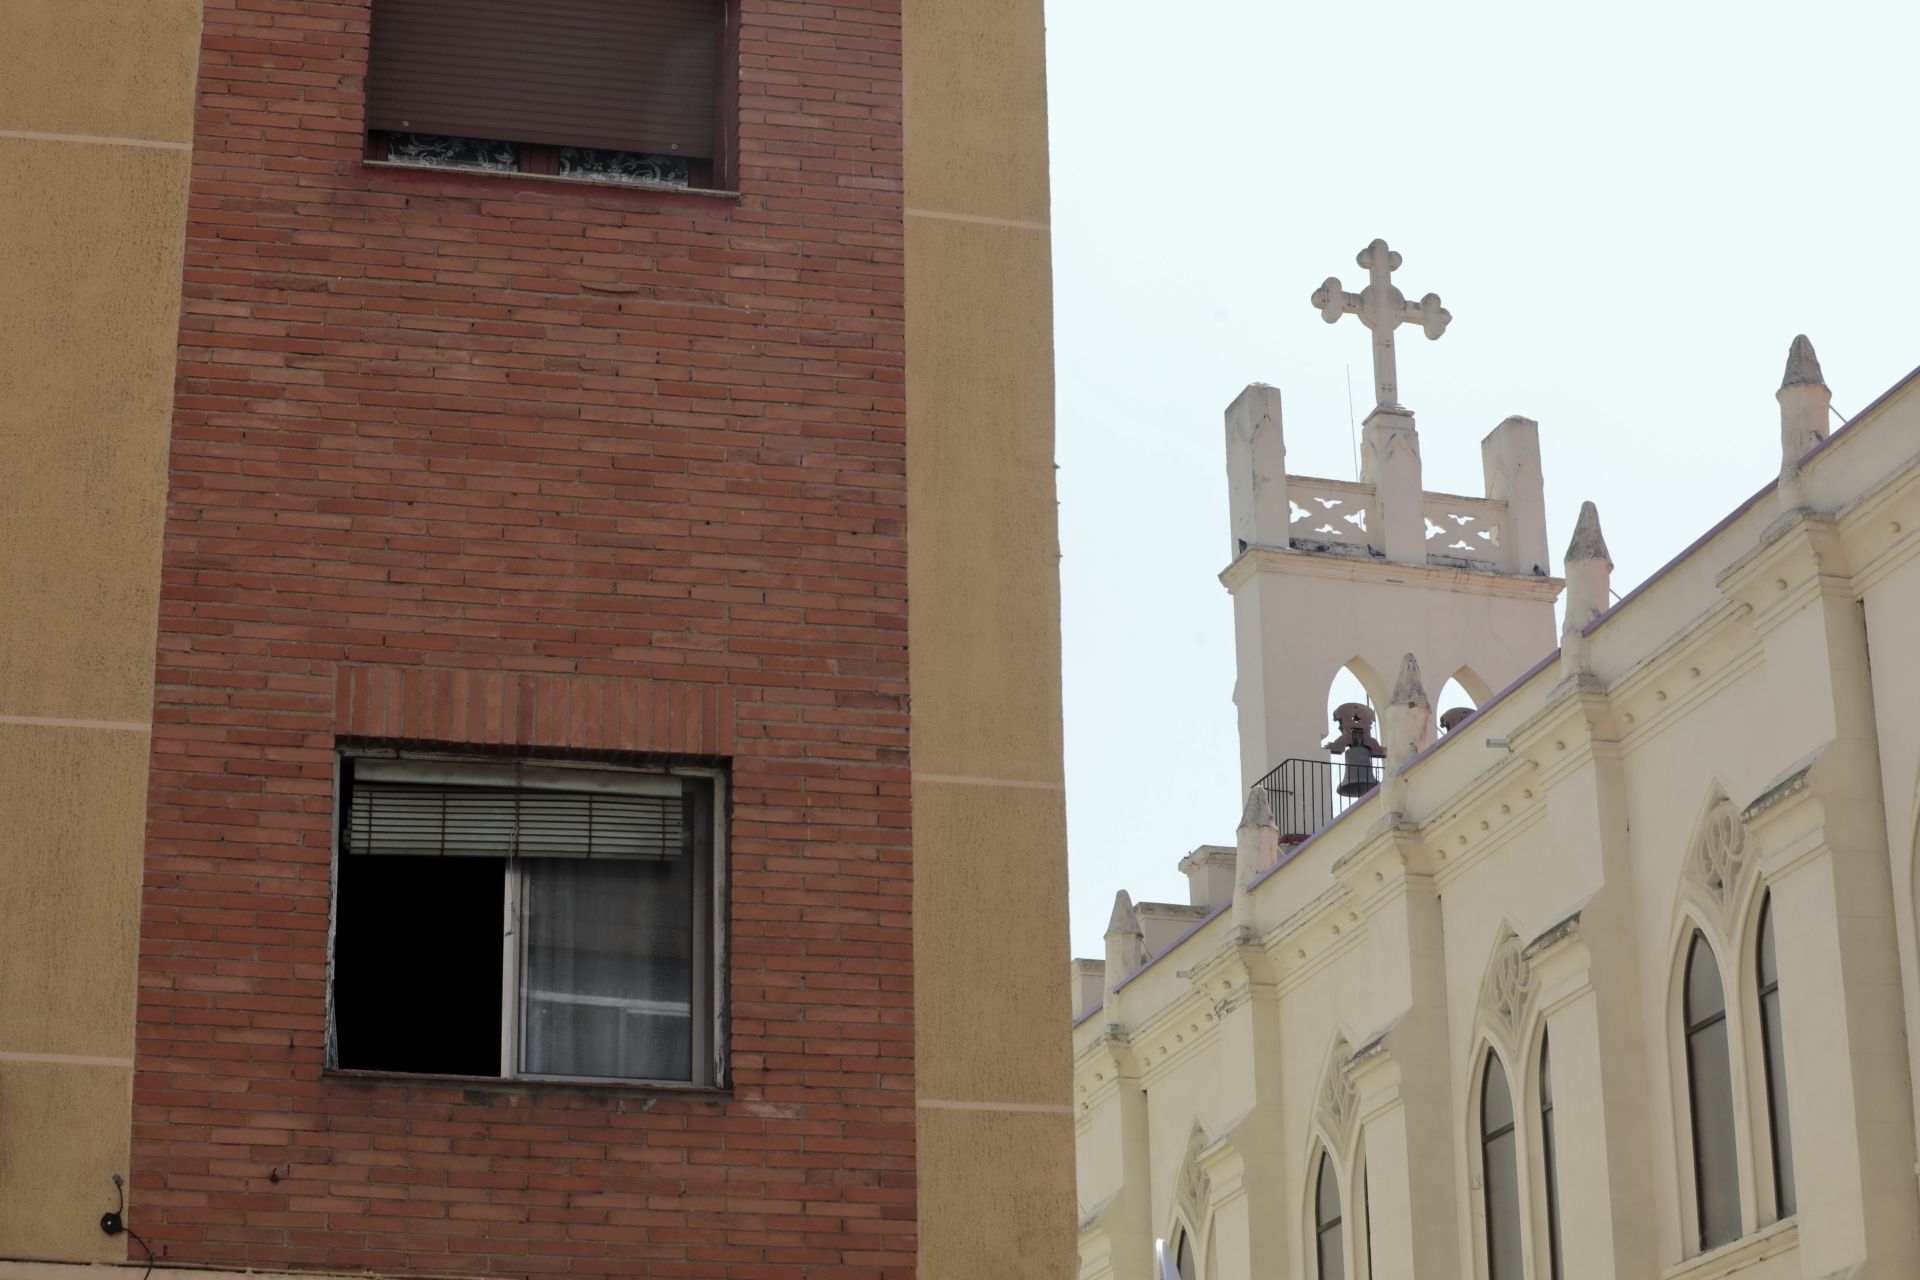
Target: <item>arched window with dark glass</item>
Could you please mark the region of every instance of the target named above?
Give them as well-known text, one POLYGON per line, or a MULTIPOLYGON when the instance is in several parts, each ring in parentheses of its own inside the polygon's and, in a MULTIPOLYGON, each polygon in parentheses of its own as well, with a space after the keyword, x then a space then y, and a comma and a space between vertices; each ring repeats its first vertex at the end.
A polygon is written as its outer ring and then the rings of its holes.
POLYGON ((1346 1280, 1342 1234, 1341 1200, 1336 1176, 1329 1154, 1323 1151, 1319 1162, 1315 1199, 1315 1233, 1317 1265, 1317 1280, 1346 1280))
POLYGON ((1545 1188, 1550 1280, 1563 1280, 1563 1269, 1559 1193, 1557 1171, 1557 1143, 1555 1129, 1549 1039, 1543 1034, 1540 1057, 1540 1114, 1545 1188))
POLYGON ((1759 921, 1757 952, 1758 1000, 1762 1035, 1777 1211, 1781 1219, 1795 1214, 1797 1206, 1786 1082, 1783 1031, 1769 894, 1763 901, 1759 921))
POLYGON ((1176 1251, 1176 1269, 1180 1280, 1198 1280, 1190 1236, 1186 1231, 1181 1230, 1176 1251))
POLYGON ((1514 1107, 1505 1070, 1492 1049, 1485 1054, 1481 1094, 1482 1176, 1489 1280, 1521 1280, 1523 1272, 1514 1107))
POLYGON ((1690 945, 1685 971, 1684 1006, 1686 1061, 1691 1118, 1699 1244, 1703 1251, 1730 1242, 1741 1235, 1741 1218, 1726 1006, 1718 962, 1704 936, 1696 930, 1690 945))

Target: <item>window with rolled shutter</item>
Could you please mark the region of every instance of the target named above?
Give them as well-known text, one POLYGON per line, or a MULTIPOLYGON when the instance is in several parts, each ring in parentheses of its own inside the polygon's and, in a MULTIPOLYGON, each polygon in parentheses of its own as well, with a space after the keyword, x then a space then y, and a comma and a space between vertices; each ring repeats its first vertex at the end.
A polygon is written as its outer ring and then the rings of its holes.
POLYGON ((633 168, 617 158, 658 157, 702 177, 721 155, 720 103, 726 0, 397 0, 376 0, 372 6, 366 120, 371 135, 426 146, 421 162, 616 176, 633 168))
POLYGON ((724 915, 718 817, 723 773, 705 768, 610 769, 566 764, 349 754, 343 761, 331 959, 329 1062, 339 1069, 463 1076, 715 1083, 723 1077, 718 932, 724 915))

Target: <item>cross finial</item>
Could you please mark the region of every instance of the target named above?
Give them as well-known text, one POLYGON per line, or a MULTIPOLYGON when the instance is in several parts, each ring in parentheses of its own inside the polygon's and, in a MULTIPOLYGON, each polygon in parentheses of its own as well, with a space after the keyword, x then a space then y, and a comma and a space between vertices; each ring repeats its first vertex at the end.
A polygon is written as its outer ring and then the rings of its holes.
POLYGON ((1369 283, 1359 295, 1343 291, 1339 278, 1330 276, 1311 298, 1327 324, 1335 323, 1343 314, 1355 313, 1373 333, 1373 358, 1378 406, 1398 405, 1394 331, 1402 323, 1418 323, 1431 341, 1439 338, 1452 318, 1435 293, 1428 293, 1417 303, 1408 302, 1389 277, 1402 263, 1401 255, 1390 250, 1384 239, 1376 239, 1356 257, 1357 264, 1369 272, 1369 283))

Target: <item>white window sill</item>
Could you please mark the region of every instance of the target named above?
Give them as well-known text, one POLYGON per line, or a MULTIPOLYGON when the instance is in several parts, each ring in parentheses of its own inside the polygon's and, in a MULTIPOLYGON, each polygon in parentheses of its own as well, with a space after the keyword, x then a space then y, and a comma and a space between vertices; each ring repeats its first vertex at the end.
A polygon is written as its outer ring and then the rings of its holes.
POLYGON ((483 1076, 328 1067, 322 1073, 324 1079, 367 1084, 406 1084, 419 1086, 521 1090, 566 1088, 592 1090, 613 1090, 660 1095, 720 1098, 733 1096, 731 1088, 707 1084, 594 1077, 524 1075, 511 1077, 483 1076))
POLYGON ((1731 1275, 1772 1257, 1797 1249, 1797 1218, 1786 1218, 1734 1241, 1688 1259, 1664 1272, 1661 1280, 1710 1280, 1731 1275))
POLYGON ((432 174, 451 177, 514 181, 525 183, 553 183, 606 190, 729 199, 740 199, 738 191, 586 176, 528 173, 517 170, 502 170, 460 166, 419 164, 388 160, 362 160, 363 167, 377 170, 432 174))

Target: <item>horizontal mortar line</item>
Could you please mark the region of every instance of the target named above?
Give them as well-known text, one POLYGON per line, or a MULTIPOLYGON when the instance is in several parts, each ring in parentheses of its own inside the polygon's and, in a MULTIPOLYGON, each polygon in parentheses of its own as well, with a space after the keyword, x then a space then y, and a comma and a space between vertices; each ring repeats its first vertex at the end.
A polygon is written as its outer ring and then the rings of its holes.
POLYGON ((1050 226, 1046 223, 973 214, 930 210, 908 207, 903 210, 907 216, 946 220, 1039 231, 1050 231, 1050 226))
POLYGON ((191 152, 192 143, 93 135, 80 135, 17 130, 0 130, 0 138, 37 141, 127 146, 186 151, 191 152))
POLYGON ((1009 779, 978 776, 923 773, 916 773, 911 776, 915 782, 921 782, 1002 787, 1059 791, 1064 789, 1064 783, 1060 782, 1009 779))
POLYGON ((21 725, 25 726, 92 729, 145 733, 151 731, 152 725, 148 722, 135 722, 27 716, 0 714, 0 725, 21 725))
POLYGON ((925 1109, 963 1111, 983 1111, 1072 1115, 1074 1109, 1068 1104, 1025 1103, 1017 1102, 990 1102, 925 1099, 917 1099, 916 1106, 925 1109))
POLYGON ((0 1062, 46 1063, 59 1065, 104 1066, 131 1069, 135 1061, 130 1057, 124 1058, 66 1054, 0 1050, 0 1062))

